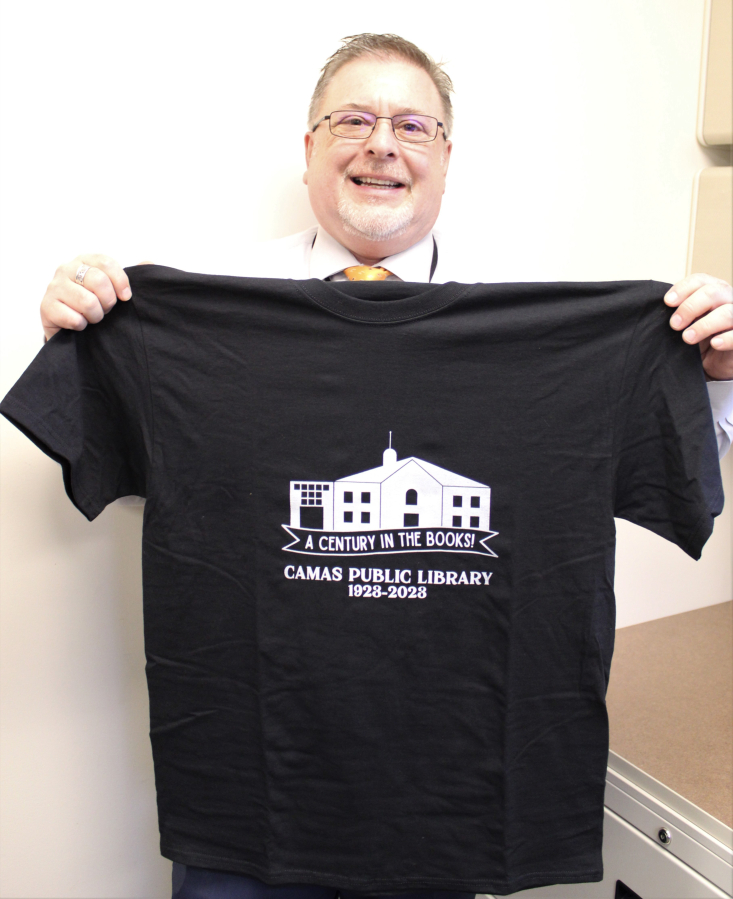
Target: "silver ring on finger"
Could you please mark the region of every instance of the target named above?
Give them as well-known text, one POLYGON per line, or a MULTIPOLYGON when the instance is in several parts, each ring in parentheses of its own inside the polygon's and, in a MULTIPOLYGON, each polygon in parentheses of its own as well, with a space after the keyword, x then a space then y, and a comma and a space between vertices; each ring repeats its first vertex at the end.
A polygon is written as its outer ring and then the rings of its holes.
POLYGON ((91 266, 83 264, 78 267, 75 277, 75 280, 78 284, 83 285, 84 279, 87 273, 91 266))

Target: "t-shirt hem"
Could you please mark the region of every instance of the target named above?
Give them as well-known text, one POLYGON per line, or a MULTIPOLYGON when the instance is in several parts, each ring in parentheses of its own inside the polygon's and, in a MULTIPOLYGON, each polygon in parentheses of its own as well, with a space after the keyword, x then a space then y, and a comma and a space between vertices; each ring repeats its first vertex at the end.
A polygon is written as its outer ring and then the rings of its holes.
POLYGON ((161 855, 180 864, 253 876, 269 885, 303 884, 329 887, 335 889, 352 889, 364 893, 385 892, 400 892, 426 889, 446 891, 456 891, 505 895, 521 890, 557 884, 586 883, 600 882, 603 878, 603 868, 594 868, 586 870, 535 872, 519 875, 510 881, 443 878, 417 876, 412 878, 386 879, 352 877, 307 869, 272 869, 241 859, 178 850, 161 843, 161 855))

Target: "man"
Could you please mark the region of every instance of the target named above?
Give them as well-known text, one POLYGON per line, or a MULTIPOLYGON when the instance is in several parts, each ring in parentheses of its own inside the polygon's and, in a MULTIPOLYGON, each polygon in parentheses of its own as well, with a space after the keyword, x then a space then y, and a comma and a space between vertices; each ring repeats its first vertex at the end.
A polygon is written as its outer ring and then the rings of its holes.
MULTIPOLYGON (((440 208, 451 152, 451 83, 445 72, 415 46, 393 35, 361 35, 351 38, 327 63, 313 95, 305 138, 306 170, 304 178, 319 227, 257 250, 259 257, 241 270, 243 275, 289 278, 352 279, 369 278, 440 283, 460 279, 460 271, 451 272, 432 233, 440 208)), ((687 343, 700 345, 704 367, 711 384, 733 379, 733 288, 722 280, 696 274, 677 283, 664 299, 675 311, 670 323, 687 343)), ((119 264, 105 256, 83 255, 59 267, 43 299, 40 312, 47 339, 63 327, 78 330, 101 320, 117 301, 131 299, 128 277, 119 264)), ((174 866, 174 894, 181 899, 201 896, 308 895, 313 899, 330 899, 336 892, 325 887, 271 887, 249 876, 174 866)), ((719 447, 723 452, 731 442, 726 406, 716 413, 719 447)), ((717 383, 715 401, 730 406, 733 386, 717 383)))

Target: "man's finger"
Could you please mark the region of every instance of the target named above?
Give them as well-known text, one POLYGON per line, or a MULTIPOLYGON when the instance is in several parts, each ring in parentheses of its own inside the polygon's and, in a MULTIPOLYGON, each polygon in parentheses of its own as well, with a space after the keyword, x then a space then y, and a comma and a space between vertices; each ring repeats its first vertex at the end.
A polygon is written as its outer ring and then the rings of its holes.
POLYGON ((710 342, 711 346, 717 351, 733 351, 733 330, 714 336, 710 342))
POLYGON ((61 329, 83 330, 87 326, 88 322, 84 316, 61 301, 55 301, 52 305, 49 316, 42 314, 42 323, 45 336, 48 339, 61 329))
POLYGON ((730 285, 721 280, 716 280, 702 286, 684 300, 671 317, 670 324, 675 330, 681 330, 692 324, 697 319, 716 308, 731 304, 733 296, 730 285))
MULTIPOLYGON (((724 334, 733 330, 733 306, 729 303, 718 307, 696 321, 690 327, 683 331, 682 336, 686 342, 692 344, 697 343, 706 338, 724 334)), ((717 345, 713 344, 717 350, 717 345)))
MULTIPOLYGON (((102 320, 105 314, 105 310, 98 296, 84 286, 75 283, 71 283, 66 286, 63 296, 56 298, 58 302, 79 314, 88 322, 96 323, 102 320)), ((64 311, 59 309, 53 311, 64 311)))
POLYGON ((676 306, 683 302, 697 290, 708 284, 715 283, 725 283, 718 279, 704 273, 695 273, 687 276, 674 284, 664 296, 664 302, 671 306, 676 306))
MULTIPOLYGON (((84 276, 82 285, 79 285, 81 289, 90 292, 96 296, 101 306, 104 313, 108 312, 117 302, 117 296, 115 288, 110 278, 105 272, 94 266, 89 268, 84 276)), ((74 290, 77 286, 75 282, 71 289, 74 290)))
MULTIPOLYGON (((71 267, 76 266, 70 276, 73 281, 79 265, 85 264, 93 267, 101 271, 109 278, 117 298, 124 301, 129 300, 132 295, 128 277, 120 264, 110 257, 102 254, 83 254, 75 259, 71 267)), ((85 287, 89 272, 84 279, 85 287)))

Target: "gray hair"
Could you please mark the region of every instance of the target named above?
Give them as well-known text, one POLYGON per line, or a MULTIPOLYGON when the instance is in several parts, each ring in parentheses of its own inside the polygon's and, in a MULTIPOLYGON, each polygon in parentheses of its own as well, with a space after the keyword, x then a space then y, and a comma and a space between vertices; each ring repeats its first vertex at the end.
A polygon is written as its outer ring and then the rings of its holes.
POLYGON ((331 55, 324 66, 312 96, 309 108, 309 128, 315 123, 319 108, 326 90, 337 71, 347 63, 353 60, 369 54, 384 58, 400 58, 412 63, 427 72, 439 93, 442 103, 446 137, 452 132, 453 114, 450 94, 453 90, 452 80, 442 68, 443 63, 436 63, 434 59, 411 42, 395 34, 380 34, 364 33, 343 38, 341 47, 331 55))

